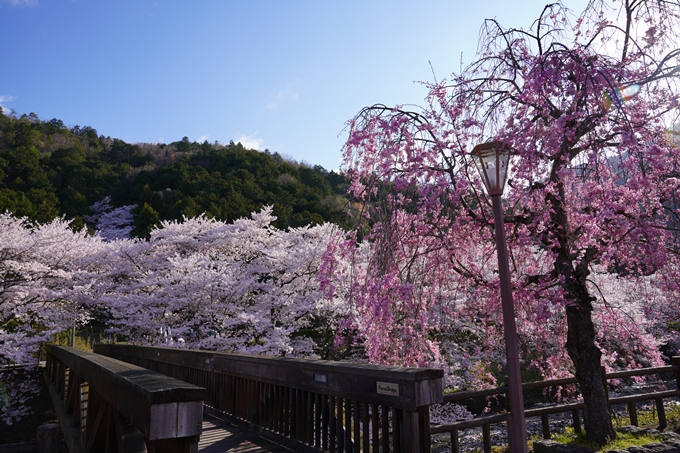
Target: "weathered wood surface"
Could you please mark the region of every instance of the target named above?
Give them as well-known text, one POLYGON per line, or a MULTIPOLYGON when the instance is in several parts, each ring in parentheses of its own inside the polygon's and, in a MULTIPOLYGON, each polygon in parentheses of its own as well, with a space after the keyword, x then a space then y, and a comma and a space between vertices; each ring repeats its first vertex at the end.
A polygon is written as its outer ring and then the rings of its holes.
POLYGON ((115 359, 67 347, 48 346, 46 377, 59 418, 66 435, 70 450, 96 451, 116 444, 120 449, 124 445, 137 445, 134 451, 162 452, 183 451, 187 448, 195 450, 202 427, 204 388, 115 359))
POLYGON ((219 419, 206 415, 203 420, 203 428, 201 437, 198 446, 198 451, 202 453, 222 453, 226 452, 233 453, 291 453, 292 451, 282 446, 266 440, 245 433, 238 428, 219 419))
POLYGON ((205 411, 258 435, 275 441, 296 451, 307 452, 335 451, 340 452, 379 451, 430 452, 429 405, 442 401, 442 370, 387 367, 313 360, 268 357, 200 351, 121 345, 95 345, 95 351, 184 380, 207 388, 205 411))
POLYGON ((321 391, 325 394, 378 404, 384 404, 400 409, 415 411, 418 407, 425 406, 442 401, 442 370, 431 369, 379 366, 317 360, 272 357, 182 349, 123 345, 102 345, 93 347, 96 353, 112 357, 152 369, 153 363, 159 364, 159 370, 169 369, 176 365, 222 374, 256 380, 260 382, 309 391, 321 391), (399 385, 399 395, 382 395, 377 393, 376 382, 393 383, 399 385), (323 379, 324 374, 328 382, 322 383, 314 380, 323 379))

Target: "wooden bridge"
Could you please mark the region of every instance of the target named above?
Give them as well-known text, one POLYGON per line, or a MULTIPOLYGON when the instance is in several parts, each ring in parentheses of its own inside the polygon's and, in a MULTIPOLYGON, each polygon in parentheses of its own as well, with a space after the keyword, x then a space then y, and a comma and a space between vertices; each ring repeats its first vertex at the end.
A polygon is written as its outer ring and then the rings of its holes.
MULTIPOLYGON (((431 452, 430 437, 432 433, 450 433, 452 452, 458 452, 458 431, 476 426, 483 427, 485 453, 490 451, 489 424, 505 422, 507 413, 439 426, 430 424, 430 404, 505 393, 506 387, 442 396, 442 370, 375 366, 303 359, 278 358, 177 349, 123 345, 96 345, 93 353, 57 346, 48 347, 46 378, 50 384, 52 397, 71 453, 90 452, 257 452, 431 452)), ((575 428, 580 428, 579 402, 524 411, 527 416, 540 416, 544 421, 544 437, 550 437, 547 413, 573 412, 575 428)), ((677 389, 631 397, 625 400, 633 418, 636 400, 656 401, 661 421, 664 398, 677 398, 680 394, 677 389)), ((671 372, 680 382, 680 357, 675 357, 672 366, 620 372, 615 377, 671 372)), ((543 381, 523 386, 548 387, 573 382, 543 381)), ((605 381, 615 375, 602 375, 605 381)))

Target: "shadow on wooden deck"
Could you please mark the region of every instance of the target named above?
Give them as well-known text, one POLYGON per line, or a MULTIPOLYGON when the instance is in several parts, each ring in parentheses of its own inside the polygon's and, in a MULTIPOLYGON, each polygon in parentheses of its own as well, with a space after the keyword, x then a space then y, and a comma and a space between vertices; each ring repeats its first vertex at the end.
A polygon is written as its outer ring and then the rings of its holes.
POLYGON ((213 417, 204 414, 203 425, 203 431, 200 438, 198 451, 204 453, 284 453, 291 453, 292 451, 275 443, 246 434, 238 428, 228 423, 213 417))

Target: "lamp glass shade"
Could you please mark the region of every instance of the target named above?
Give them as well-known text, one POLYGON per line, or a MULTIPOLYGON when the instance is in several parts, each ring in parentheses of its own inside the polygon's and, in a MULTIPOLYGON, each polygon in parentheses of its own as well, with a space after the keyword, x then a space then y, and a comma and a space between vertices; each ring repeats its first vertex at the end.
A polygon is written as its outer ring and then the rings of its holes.
POLYGON ((479 145, 474 148, 471 154, 489 195, 499 195, 503 193, 504 187, 507 177, 507 172, 509 160, 509 149, 500 142, 491 142, 485 144, 479 145))

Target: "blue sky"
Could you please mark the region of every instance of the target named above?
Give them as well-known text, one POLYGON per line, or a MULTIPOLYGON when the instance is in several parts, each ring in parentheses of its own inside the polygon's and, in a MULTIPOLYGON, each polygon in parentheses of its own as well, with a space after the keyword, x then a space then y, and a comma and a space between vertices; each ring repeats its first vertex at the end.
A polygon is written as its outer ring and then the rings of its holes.
MULTIPOLYGON (((344 123, 367 104, 421 104, 427 90, 415 81, 433 80, 431 65, 439 79, 448 75, 473 58, 483 18, 496 17, 503 25, 529 27, 547 0, 498 0, 342 1, 248 0, 202 1, 0 0, 0 39, 3 43, 0 64, 0 106, 21 115, 34 112, 43 120, 58 118, 68 125, 94 126, 98 133, 131 142, 173 142, 187 135, 191 141, 241 141, 245 146, 276 151, 295 160, 332 169, 340 167, 344 123)), ((585 0, 566 1, 567 5, 579 11, 585 0)))

